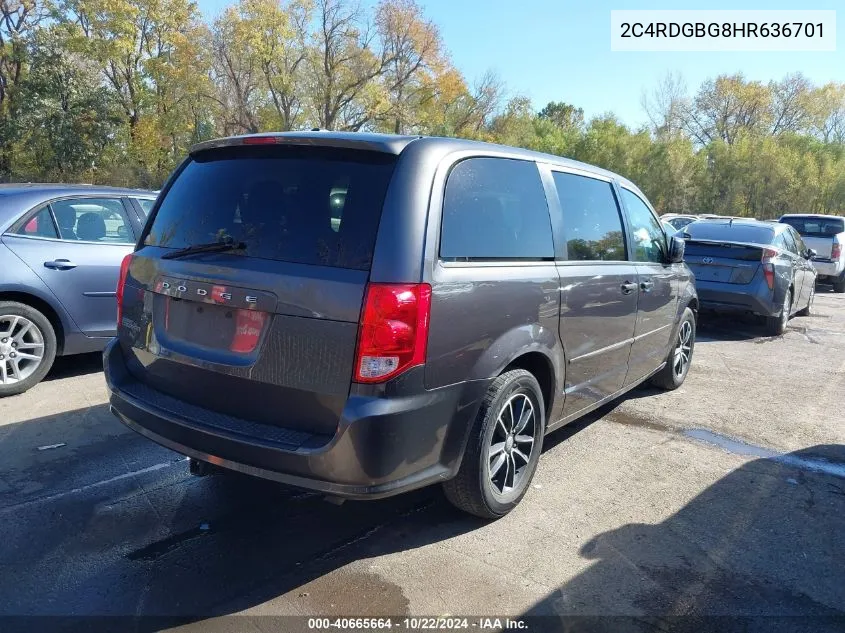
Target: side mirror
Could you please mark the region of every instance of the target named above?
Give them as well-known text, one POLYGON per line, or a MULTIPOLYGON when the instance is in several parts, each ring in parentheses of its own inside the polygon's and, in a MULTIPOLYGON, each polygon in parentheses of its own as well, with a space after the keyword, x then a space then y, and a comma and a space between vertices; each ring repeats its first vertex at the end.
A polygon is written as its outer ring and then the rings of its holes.
POLYGON ((814 259, 817 255, 817 251, 813 250, 815 249, 808 248, 806 254, 806 258, 809 259, 814 259))
POLYGON ((675 236, 671 236, 668 238, 669 244, 669 250, 668 259, 670 264, 682 263, 684 260, 685 246, 686 242, 680 238, 675 236))

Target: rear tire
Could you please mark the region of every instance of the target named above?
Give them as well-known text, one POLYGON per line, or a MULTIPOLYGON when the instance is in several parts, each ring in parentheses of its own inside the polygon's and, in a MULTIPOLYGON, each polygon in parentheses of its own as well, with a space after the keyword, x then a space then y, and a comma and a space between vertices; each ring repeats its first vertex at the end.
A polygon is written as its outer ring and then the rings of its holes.
POLYGON ((471 514, 487 519, 497 519, 511 511, 523 498, 535 473, 540 456, 545 428, 545 416, 542 392, 536 378, 528 371, 518 369, 503 373, 494 380, 483 400, 472 428, 468 444, 457 477, 442 484, 446 497, 456 507, 471 514), (525 461, 525 448, 530 450, 525 461), (509 473, 511 486, 507 486, 509 473))
POLYGON ((781 312, 778 316, 770 317, 765 317, 765 328, 767 333, 772 336, 778 336, 784 334, 790 315, 792 300, 792 291, 788 289, 781 312))
POLYGON ((682 385, 689 371, 693 355, 696 333, 696 324, 694 312, 687 306, 682 316, 675 339, 663 369, 652 377, 651 383, 656 386, 665 390, 675 390, 682 385))
POLYGON ((43 379, 52 366, 56 356, 57 344, 55 332, 51 323, 41 312, 23 303, 8 301, 0 301, 0 367, 0 398, 25 392, 43 379), (28 357, 40 356, 37 360, 28 357))
POLYGON ((832 283, 834 292, 839 293, 845 293, 845 272, 843 275, 832 283))

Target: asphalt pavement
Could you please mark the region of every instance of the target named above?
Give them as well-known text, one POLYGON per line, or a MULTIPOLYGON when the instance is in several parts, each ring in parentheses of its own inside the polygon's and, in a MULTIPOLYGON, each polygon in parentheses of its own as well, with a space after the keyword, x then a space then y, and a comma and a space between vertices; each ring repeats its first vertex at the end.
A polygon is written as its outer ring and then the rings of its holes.
POLYGON ((109 412, 98 355, 61 359, 46 381, 29 392, 0 402, 0 630, 92 629, 94 620, 112 630, 150 631, 179 626, 186 630, 288 631, 294 621, 277 616, 536 616, 535 622, 581 630, 705 630, 715 624, 747 626, 745 630, 845 630, 845 295, 819 292, 813 316, 793 319, 785 336, 768 338, 754 321, 702 315, 691 372, 684 386, 671 394, 643 388, 548 437, 538 473, 524 502, 507 517, 489 524, 452 510, 436 487, 378 502, 329 503, 318 495, 234 474, 199 478, 189 475, 186 459, 124 428, 109 412))

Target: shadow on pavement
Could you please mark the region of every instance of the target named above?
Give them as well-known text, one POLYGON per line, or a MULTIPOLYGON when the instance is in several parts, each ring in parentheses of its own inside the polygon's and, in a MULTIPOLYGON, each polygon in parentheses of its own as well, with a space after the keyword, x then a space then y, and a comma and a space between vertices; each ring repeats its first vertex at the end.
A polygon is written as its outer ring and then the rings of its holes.
MULTIPOLYGON (((759 459, 742 466, 705 490, 674 515, 657 525, 631 524, 598 535, 585 544, 579 554, 593 562, 589 568, 527 611, 524 616, 545 616, 533 621, 541 631, 760 631, 845 631, 845 478, 800 469, 776 459, 759 459)), ((797 459, 837 465, 845 472, 845 447, 838 445, 823 445, 792 453, 785 460, 797 459)))
POLYGON ((83 354, 65 356, 56 358, 53 366, 48 374, 43 380, 46 381, 63 378, 68 378, 102 372, 103 370, 102 352, 94 352, 83 354))
MULTIPOLYGON (((189 476, 185 459, 122 427, 104 405, 0 427, 0 596, 0 631, 89 630, 152 631, 193 621, 204 631, 207 618, 235 613, 275 599, 356 560, 420 547, 478 528, 483 522, 453 510, 436 487, 381 501, 330 504, 317 495, 233 473, 200 478, 189 476), (63 441, 63 447, 39 451, 38 445, 63 441)), ((400 589, 364 572, 348 579, 355 591, 320 594, 319 587, 281 605, 291 612, 349 615, 407 615, 409 606, 400 589)))

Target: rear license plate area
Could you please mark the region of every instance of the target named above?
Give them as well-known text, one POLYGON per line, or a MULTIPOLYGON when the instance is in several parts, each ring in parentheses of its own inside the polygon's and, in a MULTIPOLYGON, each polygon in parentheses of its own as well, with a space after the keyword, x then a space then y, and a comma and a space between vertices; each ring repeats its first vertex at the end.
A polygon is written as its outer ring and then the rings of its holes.
POLYGON ((692 267, 693 272, 697 280, 706 281, 726 282, 731 280, 732 269, 723 267, 708 265, 700 265, 692 267))
POLYGON ((248 354, 256 350, 267 321, 267 313, 255 310, 250 310, 184 300, 163 296, 164 308, 163 312, 164 330, 168 338, 193 345, 217 350, 248 354))

